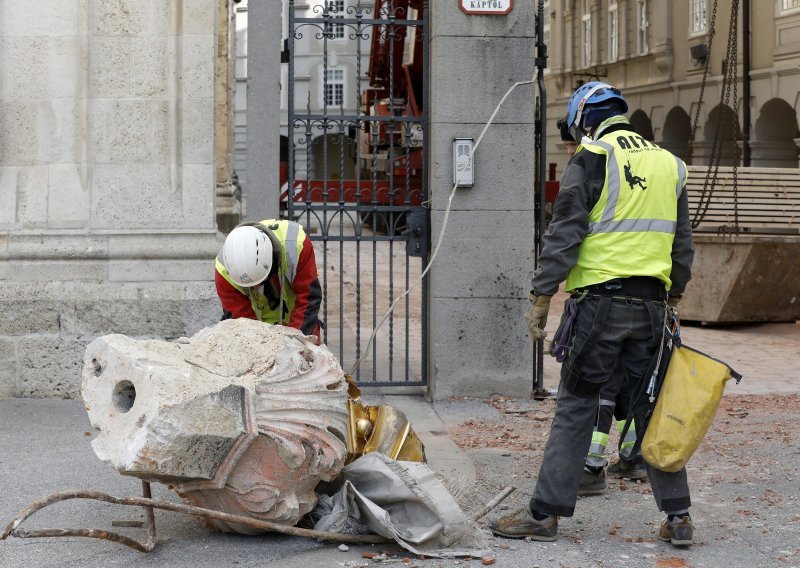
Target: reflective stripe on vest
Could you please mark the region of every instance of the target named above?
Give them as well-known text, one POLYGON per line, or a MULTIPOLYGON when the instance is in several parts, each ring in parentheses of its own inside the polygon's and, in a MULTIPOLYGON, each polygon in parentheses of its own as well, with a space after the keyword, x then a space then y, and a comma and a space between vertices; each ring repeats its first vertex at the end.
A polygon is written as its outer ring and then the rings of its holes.
POLYGON ((277 270, 281 286, 279 304, 274 310, 270 307, 268 298, 263 294, 263 285, 244 288, 232 281, 221 261, 221 254, 216 258, 216 270, 235 288, 250 299, 256 318, 268 323, 288 325, 296 300, 296 295, 291 286, 296 276, 298 261, 306 236, 305 232, 299 224, 286 220, 268 219, 259 222, 276 236, 282 247, 281 263, 277 270))
POLYGON ((597 202, 588 215, 588 232, 579 249, 578 258, 567 279, 566 290, 570 291, 613 279, 634 276, 656 277, 663 281, 667 290, 671 285, 671 251, 677 224, 677 199, 682 194, 686 181, 686 168, 682 160, 629 130, 616 130, 595 141, 587 140, 581 145, 581 150, 604 156, 606 164, 605 182, 597 202))

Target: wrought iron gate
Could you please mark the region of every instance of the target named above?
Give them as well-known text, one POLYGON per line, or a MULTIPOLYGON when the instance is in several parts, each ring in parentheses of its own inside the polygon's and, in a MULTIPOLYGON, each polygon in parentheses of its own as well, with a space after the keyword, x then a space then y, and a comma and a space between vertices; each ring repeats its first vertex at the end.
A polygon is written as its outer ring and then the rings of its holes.
POLYGON ((392 302, 418 278, 429 255, 429 232, 427 168, 427 0, 328 0, 296 6, 295 0, 289 0, 287 52, 288 144, 287 180, 282 198, 285 215, 305 225, 315 245, 323 295, 321 318, 326 322, 322 339, 337 356, 347 373, 358 360, 362 362, 352 373, 360 385, 425 385, 427 374, 427 279, 400 302, 375 337, 370 353, 365 356, 367 343, 392 302))

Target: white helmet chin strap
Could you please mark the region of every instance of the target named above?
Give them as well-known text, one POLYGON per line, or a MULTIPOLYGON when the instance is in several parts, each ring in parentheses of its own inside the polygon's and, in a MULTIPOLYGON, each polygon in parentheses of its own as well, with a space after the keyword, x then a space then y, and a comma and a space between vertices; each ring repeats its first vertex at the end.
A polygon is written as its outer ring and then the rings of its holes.
POLYGON ((610 85, 605 83, 599 83, 591 88, 584 96, 579 103, 575 119, 570 127, 570 128, 574 127, 576 130, 580 128, 582 113, 585 105, 589 98, 596 92, 601 89, 606 88, 610 89, 614 88, 610 85))

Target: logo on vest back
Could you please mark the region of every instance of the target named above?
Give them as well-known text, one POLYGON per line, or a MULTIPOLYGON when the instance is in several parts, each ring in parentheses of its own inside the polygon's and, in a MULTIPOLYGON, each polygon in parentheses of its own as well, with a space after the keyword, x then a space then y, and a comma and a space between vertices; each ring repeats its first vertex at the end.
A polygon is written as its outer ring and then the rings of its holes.
POLYGON ((626 180, 632 191, 635 186, 639 186, 642 190, 646 190, 647 186, 643 183, 647 181, 646 178, 635 175, 632 173, 632 169, 629 159, 624 167, 624 171, 626 180))

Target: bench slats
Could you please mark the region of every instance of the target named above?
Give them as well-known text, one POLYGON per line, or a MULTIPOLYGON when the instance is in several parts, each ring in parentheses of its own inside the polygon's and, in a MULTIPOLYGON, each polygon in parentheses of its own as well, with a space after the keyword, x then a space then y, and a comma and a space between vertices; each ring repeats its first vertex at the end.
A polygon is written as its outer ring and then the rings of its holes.
MULTIPOLYGON (((774 168, 738 168, 737 173, 737 186, 735 195, 733 185, 733 171, 731 167, 720 167, 713 188, 710 179, 706 191, 706 199, 710 197, 705 215, 695 231, 704 232, 708 231, 717 232, 723 227, 730 231, 736 221, 735 200, 739 227, 744 232, 759 232, 796 234, 800 232, 800 169, 774 168)), ((693 217, 700 204, 708 168, 703 166, 688 166, 689 177, 686 184, 690 205, 690 212, 693 217)))

